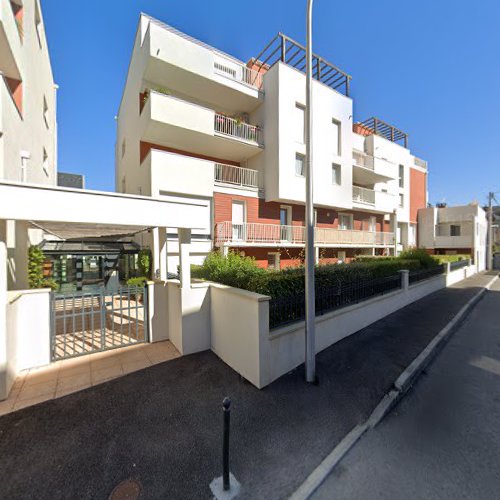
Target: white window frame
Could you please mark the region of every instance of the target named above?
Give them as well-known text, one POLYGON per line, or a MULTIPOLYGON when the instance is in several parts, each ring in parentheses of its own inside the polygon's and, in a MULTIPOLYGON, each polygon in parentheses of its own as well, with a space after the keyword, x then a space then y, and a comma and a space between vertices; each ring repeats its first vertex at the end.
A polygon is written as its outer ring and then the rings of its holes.
MULTIPOLYGON (((305 144, 306 126, 305 122, 306 118, 305 115, 306 107, 300 103, 296 102, 295 105, 296 113, 299 109, 302 113, 302 136, 301 140, 297 140, 298 138, 299 137, 294 137, 295 142, 299 144, 305 144)), ((298 124, 294 124, 295 127, 298 127, 298 124)))
POLYGON ((399 188, 404 188, 405 186, 405 168, 403 164, 399 164, 398 170, 399 188))
POLYGON ((304 178, 305 177, 306 169, 306 156, 300 153, 296 153, 295 156, 295 175, 298 177, 304 178), (302 160, 302 168, 303 172, 302 174, 297 172, 297 162, 299 158, 299 156, 302 160))
POLYGON ((332 185, 339 186, 343 185, 342 184, 342 167, 341 165, 336 163, 332 163, 331 169, 332 175, 332 185), (335 178, 334 180, 334 172, 337 171, 338 182, 337 183, 335 178))
POLYGON ((342 144, 341 140, 342 134, 342 125, 341 121, 335 118, 332 118, 332 124, 336 125, 337 127, 337 136, 338 134, 337 141, 337 151, 334 151, 334 155, 339 156, 339 158, 342 154, 342 144))
POLYGON ((399 207, 402 208, 404 207, 404 193, 399 193, 399 207))
POLYGON ((268 269, 280 270, 280 257, 281 256, 280 252, 268 252, 267 256, 268 264, 268 269), (274 256, 274 261, 275 259, 274 266, 272 267, 269 266, 269 256, 274 256))
POLYGON ((353 214, 345 213, 339 213, 339 222, 338 226, 339 230, 352 230, 354 225, 353 222, 353 214), (349 218, 349 227, 342 227, 341 220, 345 217, 349 218))

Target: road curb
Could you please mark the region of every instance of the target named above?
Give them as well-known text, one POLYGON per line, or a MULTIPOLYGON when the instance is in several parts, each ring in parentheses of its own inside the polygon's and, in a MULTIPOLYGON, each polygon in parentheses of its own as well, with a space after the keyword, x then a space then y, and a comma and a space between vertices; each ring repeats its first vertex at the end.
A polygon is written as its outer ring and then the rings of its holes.
POLYGON ((396 404, 403 398, 422 372, 429 364, 450 337, 459 323, 463 321, 470 311, 490 288, 500 276, 496 275, 468 301, 450 321, 433 339, 426 347, 400 375, 393 384, 393 388, 383 397, 364 424, 359 425, 352 429, 301 485, 289 498, 289 500, 308 500, 340 461, 362 436, 365 432, 377 426, 396 404))

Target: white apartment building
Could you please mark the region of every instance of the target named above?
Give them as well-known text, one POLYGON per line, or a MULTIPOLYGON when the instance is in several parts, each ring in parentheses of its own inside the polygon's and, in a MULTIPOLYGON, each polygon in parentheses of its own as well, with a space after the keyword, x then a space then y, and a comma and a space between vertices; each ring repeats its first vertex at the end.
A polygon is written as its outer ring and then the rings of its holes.
MULTIPOLYGON (((116 191, 176 200, 188 197, 205 207, 205 214, 193 236, 194 252, 199 263, 214 246, 225 252, 230 249, 254 257, 260 266, 277 268, 300 263, 303 258, 305 185, 304 168, 305 49, 302 45, 279 33, 265 49, 245 63, 145 15, 141 15, 118 117, 116 151, 116 191)), ((353 101, 349 94, 351 76, 319 56, 314 55, 313 107, 314 202, 316 210, 316 235, 317 261, 326 263, 347 260, 359 254, 388 254, 416 244, 417 211, 427 205, 427 163, 412 155, 408 147, 406 133, 378 119, 372 118, 359 123, 353 121, 353 101)), ((169 270, 176 271, 175 232, 169 232, 169 270)))
POLYGON ((419 246, 426 248, 429 253, 439 255, 469 254, 477 265, 479 271, 485 270, 486 264, 487 227, 488 226, 486 213, 476 202, 468 205, 449 207, 431 207, 419 210, 418 218, 419 230, 419 246))
POLYGON ((41 9, 39 0, 1 0, 0 5, 0 179, 14 181, 53 185, 57 185, 57 134, 56 111, 56 91, 57 87, 54 83, 41 9))

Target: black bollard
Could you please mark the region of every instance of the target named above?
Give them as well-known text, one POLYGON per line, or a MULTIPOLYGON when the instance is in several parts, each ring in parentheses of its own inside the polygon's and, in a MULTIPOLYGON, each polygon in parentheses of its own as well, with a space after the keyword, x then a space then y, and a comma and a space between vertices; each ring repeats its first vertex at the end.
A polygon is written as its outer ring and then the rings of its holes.
POLYGON ((227 396, 223 401, 224 422, 223 437, 223 490, 227 492, 230 488, 229 461, 229 448, 230 426, 230 409, 231 401, 227 396))

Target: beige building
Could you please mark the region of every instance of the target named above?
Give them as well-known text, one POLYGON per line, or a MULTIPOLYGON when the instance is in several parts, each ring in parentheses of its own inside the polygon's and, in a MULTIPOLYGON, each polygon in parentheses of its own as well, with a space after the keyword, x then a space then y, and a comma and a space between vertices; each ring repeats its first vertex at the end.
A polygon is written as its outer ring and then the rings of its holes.
POLYGON ((27 183, 57 185, 57 142, 56 97, 57 87, 54 83, 41 9, 39 0, 1 0, 0 5, 0 179, 27 183))

